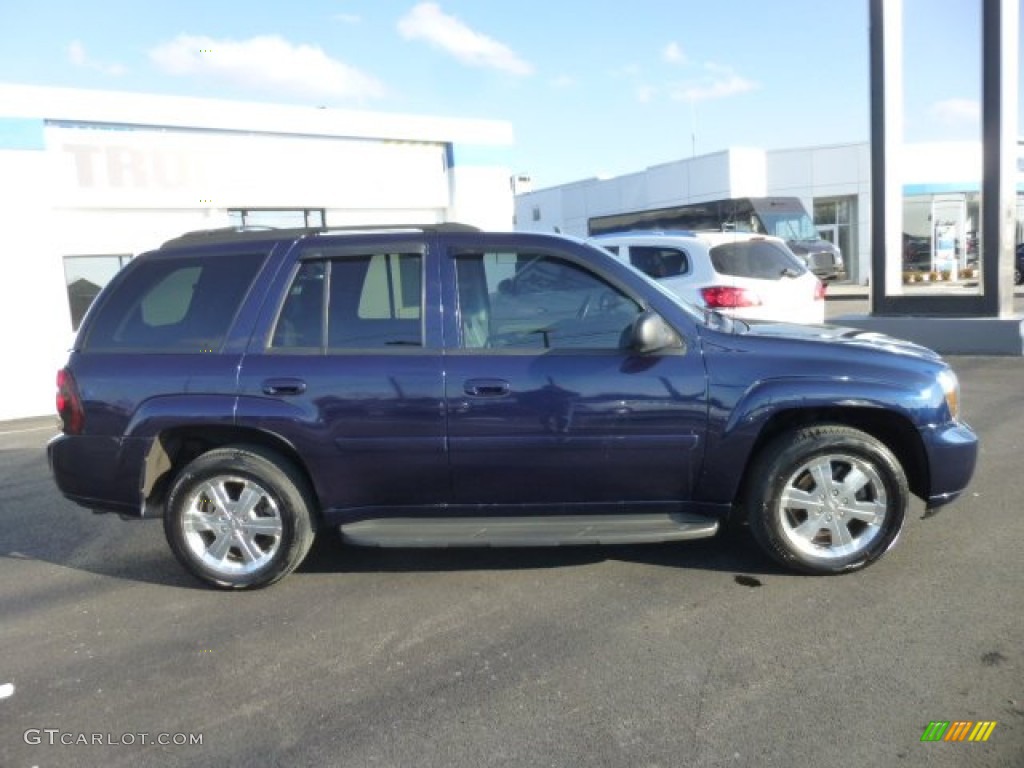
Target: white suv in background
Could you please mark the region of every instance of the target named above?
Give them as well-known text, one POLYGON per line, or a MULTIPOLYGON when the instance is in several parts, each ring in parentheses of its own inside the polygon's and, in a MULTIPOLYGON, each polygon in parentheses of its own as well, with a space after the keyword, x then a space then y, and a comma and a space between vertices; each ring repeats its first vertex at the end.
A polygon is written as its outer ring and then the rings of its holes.
POLYGON ((592 237, 589 241, 610 251, 619 259, 655 279, 677 296, 699 307, 715 310, 738 318, 809 324, 823 324, 825 313, 825 286, 789 248, 781 238, 742 232, 634 231, 592 237))

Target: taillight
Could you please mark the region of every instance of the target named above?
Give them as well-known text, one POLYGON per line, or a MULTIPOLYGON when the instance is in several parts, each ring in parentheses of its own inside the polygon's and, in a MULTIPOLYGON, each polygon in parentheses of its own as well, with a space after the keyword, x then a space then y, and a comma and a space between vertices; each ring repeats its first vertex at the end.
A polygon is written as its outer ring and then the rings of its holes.
POLYGON ((760 306, 762 302, 759 296, 754 292, 745 288, 730 286, 712 286, 701 289, 701 294, 706 306, 711 309, 729 309, 760 306))
POLYGON ((816 301, 822 300, 822 301, 826 299, 827 286, 822 280, 818 280, 815 288, 814 299, 816 301))
POLYGON ((79 434, 83 431, 84 423, 84 412, 76 383, 73 376, 67 368, 58 371, 57 380, 56 408, 62 423, 63 431, 67 434, 79 434))

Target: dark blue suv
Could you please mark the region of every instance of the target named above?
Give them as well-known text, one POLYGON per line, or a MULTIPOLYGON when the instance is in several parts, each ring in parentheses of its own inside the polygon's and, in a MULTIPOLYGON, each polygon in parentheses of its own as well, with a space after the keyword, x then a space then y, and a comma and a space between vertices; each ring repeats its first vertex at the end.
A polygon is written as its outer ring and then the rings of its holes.
POLYGON ((86 507, 136 517, 162 516, 170 548, 189 571, 215 587, 246 588, 270 584, 299 566, 319 528, 335 526, 350 543, 376 546, 533 545, 656 542, 709 537, 732 520, 745 523, 769 555, 795 570, 818 574, 855 570, 882 556, 899 537, 912 493, 934 508, 958 497, 972 477, 977 449, 975 434, 958 418, 959 387, 954 373, 935 353, 911 344, 849 329, 742 322, 684 305, 645 276, 584 242, 555 235, 483 232, 456 225, 352 231, 193 232, 135 259, 104 289, 88 313, 58 383, 57 406, 64 429, 47 447, 52 471, 63 495, 86 507))

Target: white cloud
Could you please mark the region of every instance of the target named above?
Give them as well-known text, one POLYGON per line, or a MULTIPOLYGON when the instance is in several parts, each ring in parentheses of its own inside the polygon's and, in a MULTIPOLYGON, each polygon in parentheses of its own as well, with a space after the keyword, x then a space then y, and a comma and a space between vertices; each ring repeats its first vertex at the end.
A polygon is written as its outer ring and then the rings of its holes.
POLYGON ((634 93, 637 101, 644 104, 652 102, 657 94, 658 90, 656 87, 649 85, 640 85, 635 88, 634 93))
POLYGON ((360 23, 363 19, 360 15, 352 13, 337 13, 333 18, 340 23, 352 25, 360 23))
POLYGON ((553 89, 558 90, 562 90, 570 88, 576 85, 576 80, 571 76, 563 74, 553 78, 549 82, 549 86, 553 89))
POLYGON ((68 55, 71 62, 77 66, 85 66, 88 59, 85 49, 84 44, 77 40, 71 42, 68 48, 68 55))
POLYGON ((962 125, 967 124, 980 124, 981 114, 981 106, 979 101, 968 99, 948 99, 932 104, 929 111, 937 119, 946 124, 962 125))
POLYGON ((329 97, 357 100, 382 97, 386 90, 379 81, 355 68, 329 56, 318 46, 292 43, 276 35, 258 36, 246 40, 216 39, 205 36, 181 35, 150 50, 149 56, 159 69, 173 75, 209 77, 256 90, 292 93, 314 98, 329 97))
POLYGON ((423 40, 449 53, 464 64, 495 69, 517 75, 530 75, 534 68, 505 45, 469 27, 456 17, 445 14, 436 2, 420 2, 398 21, 398 31, 406 40, 423 40))
POLYGON ((717 100, 726 98, 759 89, 759 84, 740 75, 721 65, 709 62, 704 65, 707 75, 701 79, 677 85, 672 88, 671 95, 672 100, 696 102, 717 100))
POLYGON ((685 63, 687 59, 686 55, 682 48, 677 42, 673 41, 668 44, 663 50, 662 57, 666 62, 673 64, 678 64, 685 63))
POLYGON ((92 58, 87 52, 84 45, 81 41, 75 40, 70 43, 68 47, 68 55, 69 61, 76 66, 95 70, 108 75, 119 76, 126 73, 126 68, 118 64, 112 64, 98 61, 92 58))

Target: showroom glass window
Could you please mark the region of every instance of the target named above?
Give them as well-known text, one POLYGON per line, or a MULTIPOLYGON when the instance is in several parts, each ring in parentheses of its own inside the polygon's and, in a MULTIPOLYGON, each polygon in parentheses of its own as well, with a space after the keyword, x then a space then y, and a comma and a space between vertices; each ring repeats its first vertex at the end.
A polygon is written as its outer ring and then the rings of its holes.
POLYGON ((76 255, 64 257, 64 272, 73 330, 77 331, 86 312, 100 291, 131 258, 131 254, 117 254, 113 255, 76 255))
POLYGON ((248 227, 281 228, 323 228, 325 224, 325 209, 259 209, 234 209, 227 211, 232 226, 240 228, 248 227))

